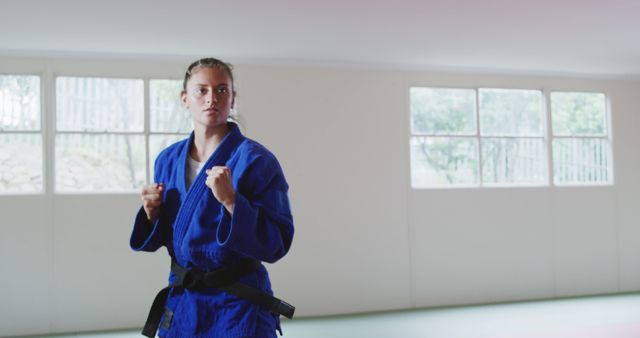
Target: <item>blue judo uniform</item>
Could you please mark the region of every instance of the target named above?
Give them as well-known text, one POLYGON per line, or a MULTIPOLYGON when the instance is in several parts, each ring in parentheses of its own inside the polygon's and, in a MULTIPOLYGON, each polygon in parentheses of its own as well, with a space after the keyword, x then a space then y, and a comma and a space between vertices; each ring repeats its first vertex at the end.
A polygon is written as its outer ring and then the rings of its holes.
MULTIPOLYGON (((155 251, 162 246, 166 247, 170 256, 183 268, 210 271, 247 258, 272 263, 284 256, 289 250, 294 233, 293 222, 287 194, 288 186, 279 163, 273 154, 262 145, 243 136, 235 124, 229 123, 230 130, 194 180, 191 187, 187 189, 185 172, 189 147, 193 140, 193 135, 166 148, 160 153, 155 162, 155 182, 166 184, 159 219, 153 225, 148 221, 143 207, 137 214, 130 241, 131 249, 138 251, 155 251), (236 198, 232 215, 219 203, 205 183, 207 175, 204 170, 215 166, 227 166, 231 172, 236 198)), ((194 290, 172 288, 169 294, 158 335, 162 337, 226 337, 275 337, 275 330, 280 330, 279 316, 244 299, 214 288, 205 288, 194 290)), ((239 281, 272 295, 268 272, 261 264, 259 269, 242 277, 239 281)), ((169 273, 169 284, 173 283, 176 275, 169 273)))

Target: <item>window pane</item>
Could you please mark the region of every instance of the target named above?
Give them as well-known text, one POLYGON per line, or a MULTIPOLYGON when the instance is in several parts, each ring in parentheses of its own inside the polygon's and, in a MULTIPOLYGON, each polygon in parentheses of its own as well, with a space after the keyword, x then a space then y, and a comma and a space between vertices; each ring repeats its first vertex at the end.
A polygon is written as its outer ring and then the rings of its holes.
POLYGON ((544 139, 520 138, 482 138, 481 143, 482 151, 483 173, 483 183, 496 184, 510 183, 531 184, 542 184, 545 182, 546 160, 544 139))
POLYGON ((55 170, 56 184, 56 192, 97 192, 120 191, 131 191, 142 187, 146 179, 145 172, 145 156, 144 135, 97 135, 75 134, 58 134, 56 138, 56 166, 55 170))
POLYGON ((40 129, 40 78, 36 76, 8 75, 0 75, 0 130, 35 131, 40 129))
POLYGON ((554 178, 555 184, 594 183, 607 183, 610 181, 609 168, 609 144, 608 140, 602 139, 566 139, 554 139, 553 144, 554 178))
POLYGON ((554 135, 563 136, 606 136, 605 94, 599 93, 554 92, 550 94, 552 115, 553 131, 554 135))
POLYGON ((180 94, 182 90, 182 81, 176 80, 150 80, 150 124, 152 132, 178 132, 187 133, 192 130, 192 120, 189 111, 182 106, 180 99, 180 94))
POLYGON ((63 131, 143 131, 144 121, 144 110, 143 103, 144 97, 143 80, 130 79, 95 78, 73 77, 58 77, 56 81, 57 123, 57 129, 63 131))
POLYGON ((460 185, 472 185, 478 183, 477 158, 477 141, 473 138, 458 138, 440 137, 436 138, 422 137, 411 137, 411 161, 412 187, 426 187, 460 185))
POLYGON ((189 137, 189 135, 150 135, 149 139, 150 169, 150 177, 153 182, 154 175, 154 166, 155 160, 161 151, 170 145, 178 141, 189 137))
POLYGON ((534 90, 488 89, 479 89, 479 95, 481 135, 490 136, 544 136, 544 115, 542 107, 542 91, 534 90))
POLYGON ((0 134, 0 193, 18 193, 43 192, 43 167, 42 136, 38 134, 0 134))
POLYGON ((472 135, 476 133, 476 113, 475 90, 469 89, 454 89, 422 88, 414 87, 410 89, 412 133, 419 133, 445 135, 455 134, 464 135, 472 135))

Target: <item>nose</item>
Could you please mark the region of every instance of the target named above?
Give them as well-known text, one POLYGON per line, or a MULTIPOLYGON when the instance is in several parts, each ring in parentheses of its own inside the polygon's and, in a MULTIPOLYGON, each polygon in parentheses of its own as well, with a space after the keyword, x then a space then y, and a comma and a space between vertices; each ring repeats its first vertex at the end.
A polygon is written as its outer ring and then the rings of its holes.
POLYGON ((216 102, 217 102, 217 98, 214 92, 215 91, 209 91, 206 95, 206 97, 205 98, 207 103, 216 102))

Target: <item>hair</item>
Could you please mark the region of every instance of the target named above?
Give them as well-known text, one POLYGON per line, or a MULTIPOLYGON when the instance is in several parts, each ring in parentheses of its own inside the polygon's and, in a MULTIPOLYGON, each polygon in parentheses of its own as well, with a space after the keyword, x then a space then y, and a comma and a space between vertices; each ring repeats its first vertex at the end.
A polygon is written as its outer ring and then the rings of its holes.
MULTIPOLYGON (((192 76, 195 71, 202 68, 215 68, 220 69, 226 72, 229 77, 231 81, 233 92, 235 96, 235 86, 233 72, 233 64, 227 63, 215 58, 202 58, 190 64, 186 71, 183 83, 183 92, 186 92, 187 84, 189 80, 192 76)), ((232 113, 229 113, 228 120, 240 125, 240 120, 236 110, 235 112, 232 106, 232 113)))
POLYGON ((183 85, 183 90, 186 91, 187 83, 193 74, 194 70, 202 68, 217 68, 222 70, 226 72, 230 79, 233 87, 235 90, 233 72, 232 73, 233 67, 230 63, 226 63, 218 59, 214 58, 202 58, 192 63, 188 68, 185 74, 183 85))

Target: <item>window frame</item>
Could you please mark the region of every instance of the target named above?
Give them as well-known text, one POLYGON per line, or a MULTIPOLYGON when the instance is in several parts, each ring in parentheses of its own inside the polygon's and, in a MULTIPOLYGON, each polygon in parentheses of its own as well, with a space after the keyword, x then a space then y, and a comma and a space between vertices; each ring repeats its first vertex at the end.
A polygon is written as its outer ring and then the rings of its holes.
POLYGON ((39 105, 40 125, 38 130, 5 130, 0 127, 0 134, 6 135, 9 134, 33 134, 39 134, 41 143, 41 155, 42 165, 41 169, 42 179, 42 185, 40 191, 10 191, 6 192, 0 191, 0 196, 38 196, 45 195, 47 191, 48 182, 50 178, 47 172, 47 160, 49 156, 47 152, 47 139, 46 102, 47 97, 45 82, 45 73, 41 71, 33 71, 25 70, 11 71, 3 69, 0 69, 0 76, 34 76, 38 77, 39 83, 39 105))
POLYGON ((614 157, 612 123, 612 118, 611 99, 608 91, 604 90, 599 91, 591 90, 554 89, 549 89, 546 93, 547 101, 549 139, 549 157, 550 177, 553 186, 560 187, 602 187, 613 186, 615 182, 614 157), (556 139, 599 139, 608 141, 607 154, 608 157, 607 170, 608 181, 599 183, 595 182, 587 183, 574 182, 568 183, 556 183, 554 174, 553 147, 553 141, 556 139), (604 97, 604 110, 605 136, 555 136, 553 130, 551 93, 573 93, 596 94, 602 94, 604 97))
POLYGON ((427 190, 473 188, 522 188, 569 187, 592 187, 611 186, 615 184, 614 175, 614 160, 612 124, 611 99, 608 90, 583 90, 579 88, 568 89, 564 88, 556 88, 552 86, 510 86, 491 83, 484 85, 465 86, 452 83, 442 84, 424 83, 415 81, 407 83, 406 89, 407 97, 407 106, 409 144, 409 186, 411 190, 427 190), (477 160, 478 184, 431 185, 427 186, 414 186, 412 175, 411 143, 414 138, 436 138, 438 137, 475 138, 477 142, 477 160), (544 115, 543 120, 544 135, 542 137, 536 136, 482 136, 480 126, 480 89, 532 90, 541 92, 541 108, 544 115), (411 106, 411 88, 452 89, 459 89, 474 90, 476 105, 476 133, 472 135, 414 133, 411 106), (529 184, 523 183, 483 183, 483 173, 482 140, 491 138, 538 139, 543 139, 545 155, 544 172, 545 177, 542 182, 529 184), (573 139, 577 138, 594 139, 606 139, 608 143, 608 173, 609 181, 602 183, 581 183, 557 184, 554 177, 553 140, 563 138, 573 139), (551 96, 552 92, 570 92, 603 94, 605 101, 605 110, 606 136, 555 136, 553 133, 551 103, 551 96))
POLYGON ((53 137, 50 141, 53 147, 52 152, 52 164, 51 179, 52 183, 51 190, 54 195, 94 195, 128 193, 134 193, 138 189, 124 190, 100 191, 66 191, 57 189, 56 174, 56 167, 57 161, 56 152, 57 148, 56 141, 56 136, 61 135, 110 135, 143 136, 145 141, 145 182, 149 183, 148 138, 148 123, 149 113, 148 102, 149 98, 148 93, 148 79, 136 76, 92 75, 82 74, 84 75, 72 75, 65 73, 56 73, 52 73, 52 85, 51 89, 53 93, 51 98, 52 104, 51 114, 52 118, 51 125, 53 137), (82 78, 97 78, 116 79, 139 80, 143 80, 143 131, 97 131, 93 130, 75 131, 64 130, 60 131, 57 128, 58 117, 57 102, 57 79, 61 77, 82 78))
POLYGON ((150 77, 145 79, 145 104, 145 124, 144 128, 145 132, 145 140, 147 163, 146 173, 147 177, 147 184, 148 184, 154 181, 153 176, 155 158, 151 158, 150 140, 151 136, 184 136, 185 138, 190 136, 191 132, 185 133, 174 131, 176 132, 162 131, 151 131, 151 125, 150 112, 151 108, 150 101, 151 103, 150 90, 150 82, 153 80, 167 80, 183 82, 183 79, 174 78, 167 77, 163 78, 155 77, 150 77))
POLYGON ((78 75, 74 73, 52 73, 53 90, 52 103, 52 127, 53 139, 49 142, 53 145, 52 154, 52 169, 51 176, 52 183, 51 190, 53 194, 60 195, 87 195, 122 194, 134 193, 138 191, 137 189, 125 190, 99 191, 71 191, 57 190, 55 181, 56 177, 55 164, 57 159, 55 155, 56 145, 55 140, 55 136, 60 135, 125 135, 143 136, 144 141, 145 159, 145 184, 149 184, 153 181, 152 172, 155 158, 151 158, 150 140, 151 136, 159 135, 180 136, 188 137, 191 133, 169 132, 155 132, 151 131, 150 120, 150 80, 164 80, 183 81, 174 77, 148 76, 139 76, 125 75, 123 76, 86 74, 78 75), (89 130, 79 131, 57 130, 57 91, 56 82, 58 77, 95 78, 143 80, 143 131, 95 131, 89 130))
MULTIPOLYGON (((57 77, 89 77, 139 79, 143 80, 144 92, 143 104, 145 117, 145 125, 149 119, 149 80, 175 80, 182 81, 185 63, 177 60, 159 60, 151 61, 140 58, 131 60, 103 58, 87 55, 81 58, 62 55, 52 55, 48 57, 38 57, 30 55, 7 55, 0 57, 0 74, 13 75, 31 75, 40 77, 40 113, 41 121, 40 130, 42 139, 42 190, 37 192, 26 192, 8 191, 0 192, 0 198, 9 198, 24 195, 52 198, 56 196, 91 195, 103 196, 114 195, 129 195, 138 193, 137 189, 122 191, 77 191, 59 192, 55 190, 55 154, 56 122, 56 91, 55 86, 57 77)), ((147 124, 144 131, 145 153, 145 172, 144 177, 147 183, 152 180, 149 168, 154 165, 153 158, 149 158, 150 154, 149 145, 149 128, 147 124)), ((176 135, 180 133, 167 133, 176 135)))

